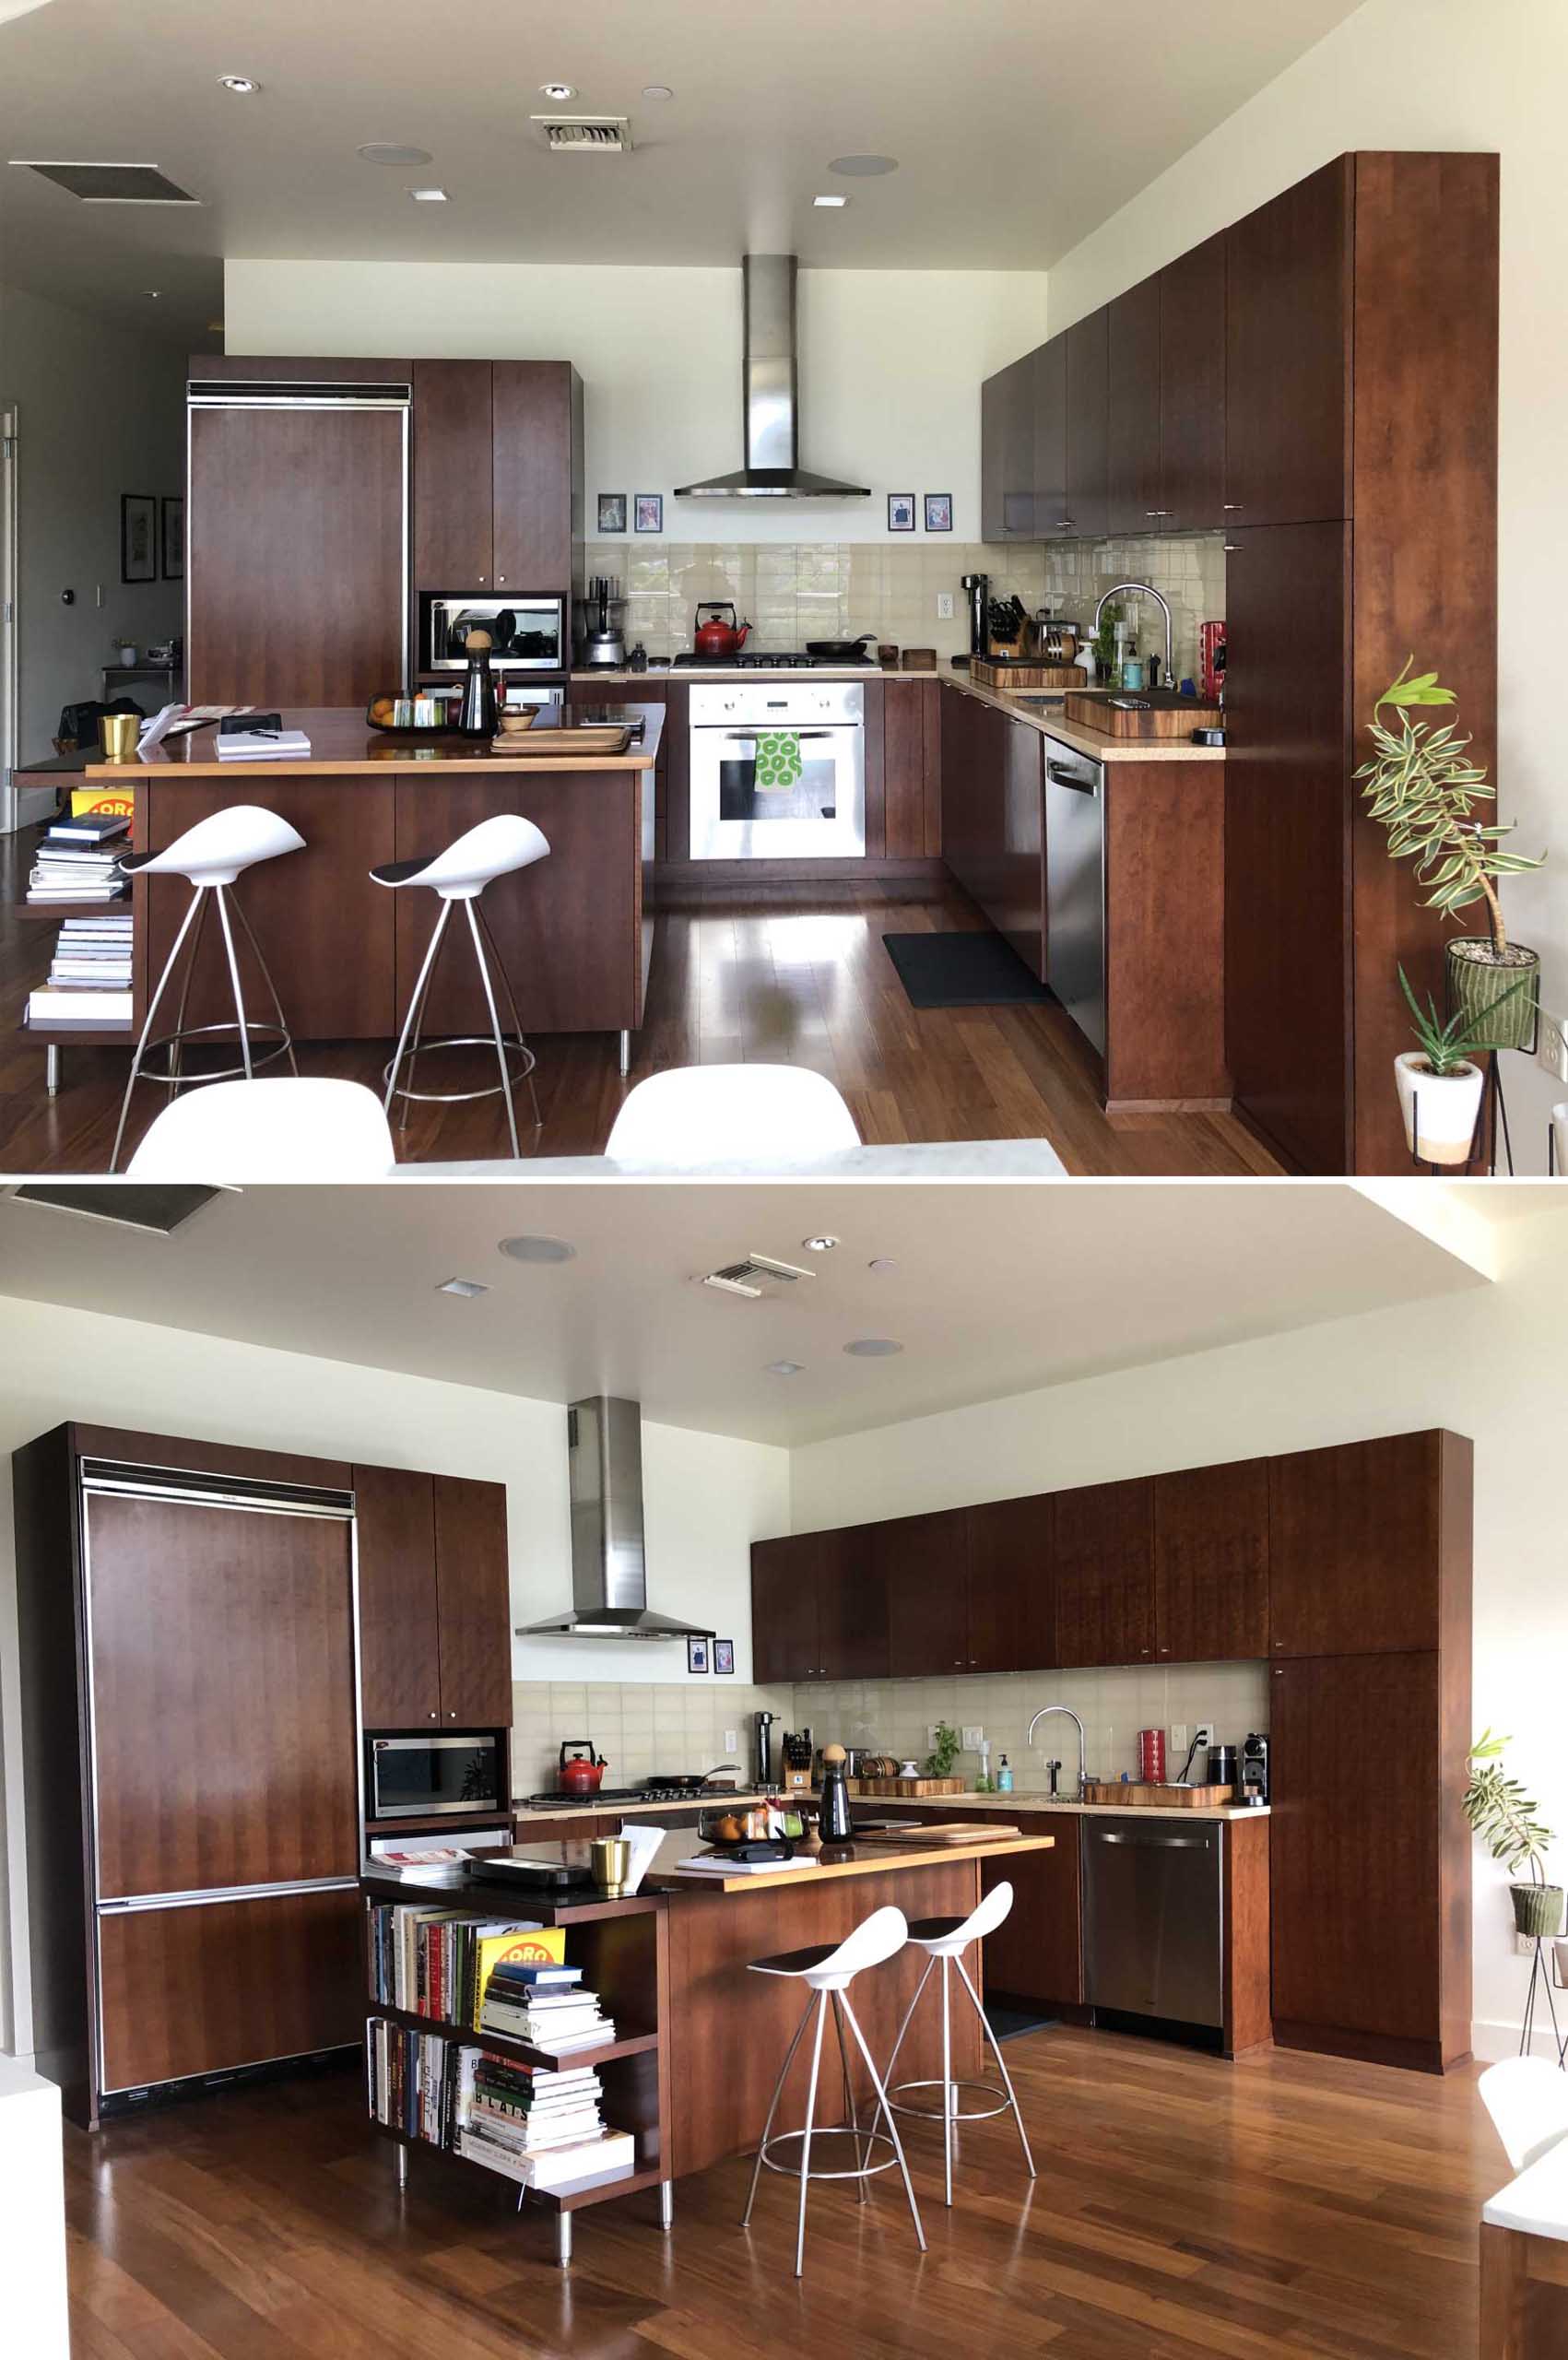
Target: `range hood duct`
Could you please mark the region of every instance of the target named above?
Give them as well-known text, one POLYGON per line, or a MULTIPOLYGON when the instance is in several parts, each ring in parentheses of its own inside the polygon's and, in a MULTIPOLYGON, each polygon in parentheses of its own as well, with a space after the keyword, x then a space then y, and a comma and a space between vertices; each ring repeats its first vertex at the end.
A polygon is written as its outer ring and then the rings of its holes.
POLYGON ((797 257, 784 254, 747 255, 743 260, 745 345, 743 387, 744 442, 747 464, 743 468, 677 489, 677 498, 868 498, 869 489, 814 474, 798 465, 798 392, 796 305, 797 257))
POLYGON ((653 1612, 646 1602, 640 1404, 626 1399, 598 1395, 569 1405, 569 1465, 573 1601, 572 1611, 516 1629, 516 1635, 672 1641, 706 1634, 706 1626, 653 1612))

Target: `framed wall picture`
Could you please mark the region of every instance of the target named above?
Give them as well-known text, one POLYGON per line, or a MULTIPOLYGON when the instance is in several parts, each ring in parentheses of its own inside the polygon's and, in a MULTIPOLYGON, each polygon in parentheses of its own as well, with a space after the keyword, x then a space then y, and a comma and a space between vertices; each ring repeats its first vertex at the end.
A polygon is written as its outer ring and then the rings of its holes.
POLYGON ((663 526, 663 496, 654 494, 637 494, 634 502, 634 529, 639 534, 661 534, 663 526))
POLYGON ((913 533, 915 529, 915 498, 914 494, 892 493, 888 495, 888 528, 890 532, 904 532, 913 533))
POLYGON ((611 494, 601 492, 597 496, 597 529, 600 535, 609 536, 623 535, 627 528, 627 498, 625 494, 611 494))
POLYGON ((927 533, 950 533, 952 529, 952 498, 950 494, 936 494, 926 493, 924 497, 925 528, 927 533))
POLYGON ((735 1648, 733 1640, 715 1638, 713 1643, 713 1668, 714 1675, 733 1675, 735 1669, 735 1648))
POLYGON ((689 1674, 706 1674, 710 1669, 710 1641, 705 1635, 689 1634, 687 1641, 688 1665, 689 1674))
POLYGON ((121 495, 121 541, 122 582, 143 583, 155 581, 158 576, 158 537, 159 519, 158 500, 152 495, 126 494, 121 495))
POLYGON ((184 570, 183 556, 184 501, 183 496, 165 496, 160 502, 160 550, 162 577, 167 580, 183 579, 184 570))

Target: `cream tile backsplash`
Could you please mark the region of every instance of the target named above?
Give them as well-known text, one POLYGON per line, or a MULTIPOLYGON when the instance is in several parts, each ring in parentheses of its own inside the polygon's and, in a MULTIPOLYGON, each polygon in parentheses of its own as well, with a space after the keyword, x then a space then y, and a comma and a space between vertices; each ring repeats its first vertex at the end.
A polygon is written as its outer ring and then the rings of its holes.
MULTIPOLYGON (((1185 675, 1198 679, 1199 624, 1225 619, 1226 567, 1222 535, 1130 537, 1099 542, 1067 541, 1046 544, 1046 596, 1055 611, 1079 621, 1089 631, 1099 596, 1121 581, 1148 581, 1161 592, 1172 608, 1173 647, 1177 683, 1185 675)), ((1127 601, 1127 620, 1137 620, 1139 654, 1162 654, 1162 620, 1152 600, 1127 601)))
MULTIPOLYGON (((1235 1742, 1267 1725, 1267 1667, 1261 1663, 1220 1663, 1161 1669, 1127 1669, 767 1687, 741 1685, 709 1675, 665 1683, 514 1683, 513 1786, 519 1795, 553 1787, 562 1741, 587 1737, 610 1765, 607 1784, 631 1787, 658 1772, 705 1771, 730 1759, 750 1776, 752 1714, 765 1708, 780 1716, 779 1729, 808 1727, 817 1738, 922 1759, 928 1750, 927 1728, 944 1718, 959 1730, 979 1724, 991 1742, 993 1771, 1007 1752, 1020 1793, 1048 1788, 1047 1759, 1062 1760, 1064 1793, 1076 1774, 1076 1734, 1059 1717, 1042 1727, 1034 1749, 1024 1741, 1029 1717, 1043 1704, 1069 1705, 1086 1722, 1090 1775, 1114 1779, 1136 1769, 1138 1729, 1211 1721, 1219 1740, 1235 1742), (737 1732, 737 1752, 726 1756, 724 1733, 737 1732)), ((973 1782, 979 1756, 961 1753, 957 1771, 973 1782)))

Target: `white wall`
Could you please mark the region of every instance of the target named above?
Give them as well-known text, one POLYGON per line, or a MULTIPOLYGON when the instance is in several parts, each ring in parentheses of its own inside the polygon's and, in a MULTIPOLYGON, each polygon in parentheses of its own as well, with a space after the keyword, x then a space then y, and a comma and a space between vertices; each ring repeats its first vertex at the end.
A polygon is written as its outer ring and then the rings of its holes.
MULTIPOLYGON (((1367 0, 1367 4, 1057 264, 1048 279, 1052 331, 1067 325, 1340 153, 1354 148, 1495 150, 1502 158, 1499 809, 1518 823, 1520 849, 1552 852, 1546 871, 1508 884, 1510 929, 1542 950, 1545 1006, 1568 1005, 1568 829, 1564 823, 1555 663, 1539 659, 1562 629, 1561 560, 1568 513, 1568 208, 1563 206, 1563 121, 1568 102, 1568 8, 1556 0, 1367 0)), ((1506 1059, 1515 1153, 1520 1170, 1545 1170, 1545 1111, 1563 1089, 1523 1058, 1506 1059)))
POLYGON ((100 667, 112 659, 111 640, 124 636, 143 648, 183 631, 183 582, 124 584, 120 579, 120 498, 123 491, 180 496, 184 484, 184 356, 170 346, 112 327, 12 287, 0 284, 0 404, 15 401, 18 410, 18 650, 20 686, 18 751, 22 761, 47 757, 63 704, 100 695, 100 667), (60 593, 73 587, 76 603, 65 606, 60 593))
MULTIPOLYGON (((31 2044, 21 1868, 23 1835, 10 1454, 19 1444, 70 1419, 507 1482, 513 1622, 532 1621, 569 1602, 571 1583, 565 1413, 563 1407, 41 1304, 0 1299, 0 1737, 4 1750, 4 1824, 9 1865, 9 1968, 0 1925, 0 2047, 27 2052, 31 2044)), ((749 1540, 787 1528, 787 1455, 784 1450, 650 1424, 643 1430, 646 1531, 653 1603, 736 1635, 737 1684, 750 1682, 749 1540)), ((685 1682, 685 1649, 636 1643, 513 1642, 513 1675, 518 1681, 685 1682)))
MULTIPOLYGON (((797 1530, 1444 1424, 1476 1442, 1474 1720, 1513 1735, 1512 1763, 1557 1833, 1556 1881, 1568 1882, 1568 1764, 1561 1740, 1568 1668, 1568 1581, 1563 1575, 1562 1349, 1568 1324, 1568 1264, 1560 1221, 1551 1214, 1502 1233, 1499 1279, 1491 1288, 1033 1393, 801 1449, 792 1455, 792 1528, 797 1530)), ((1497 2057, 1516 2047, 1526 1970, 1512 1950, 1512 1920, 1503 1876, 1478 1848, 1475 1865, 1475 2049, 1497 2057)), ((1032 1703, 1056 1701, 1043 1682, 1032 1703)))
POLYGON ((741 466, 741 274, 736 269, 229 260, 226 266, 226 347, 230 353, 570 359, 584 377, 589 533, 595 531, 597 491, 664 493, 666 538, 844 542, 885 539, 887 491, 951 491, 956 540, 979 538, 979 384, 984 376, 1044 336, 1045 277, 1040 273, 805 271, 799 275, 801 462, 813 471, 871 486, 873 498, 850 502, 673 502, 674 488, 741 466))

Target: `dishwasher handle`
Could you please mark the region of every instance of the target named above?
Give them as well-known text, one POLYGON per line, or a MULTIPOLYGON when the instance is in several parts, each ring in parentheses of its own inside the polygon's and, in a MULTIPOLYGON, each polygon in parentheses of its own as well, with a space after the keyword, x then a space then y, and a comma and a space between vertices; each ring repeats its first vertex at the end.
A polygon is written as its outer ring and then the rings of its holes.
POLYGON ((1181 1848, 1209 1848, 1208 1836, 1159 1835, 1094 1830, 1092 1839, 1109 1845, 1125 1845, 1139 1847, 1181 1848))
POLYGON ((1067 766, 1048 758, 1046 763, 1046 775, 1052 783, 1097 798, 1101 790, 1098 773, 1086 778, 1067 766))

